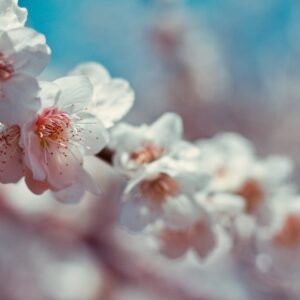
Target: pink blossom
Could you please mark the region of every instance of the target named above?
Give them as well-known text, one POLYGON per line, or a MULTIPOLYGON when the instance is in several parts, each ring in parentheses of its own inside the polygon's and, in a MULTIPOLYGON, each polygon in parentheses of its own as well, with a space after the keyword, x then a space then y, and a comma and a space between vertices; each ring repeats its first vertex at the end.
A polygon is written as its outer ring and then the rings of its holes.
POLYGON ((75 189, 77 183, 83 184, 93 192, 97 192, 97 188, 88 174, 83 168, 84 158, 85 155, 93 155, 97 153, 104 147, 108 140, 108 135, 102 123, 93 116, 85 111, 85 109, 91 99, 93 90, 88 80, 84 77, 65 77, 57 80, 52 83, 41 83, 42 89, 40 95, 42 103, 42 107, 37 116, 22 127, 21 144, 24 150, 24 159, 26 166, 32 171, 32 177, 27 176, 27 185, 35 192, 40 192, 48 188, 54 191, 60 191, 67 188, 74 187, 75 189))

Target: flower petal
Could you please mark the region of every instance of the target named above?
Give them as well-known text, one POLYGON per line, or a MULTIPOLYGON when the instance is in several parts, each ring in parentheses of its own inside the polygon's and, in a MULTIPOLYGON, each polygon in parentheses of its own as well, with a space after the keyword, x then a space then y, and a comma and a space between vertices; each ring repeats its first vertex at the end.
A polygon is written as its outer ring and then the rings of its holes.
POLYGON ((12 42, 14 46, 14 53, 9 57, 13 62, 15 71, 24 73, 36 76, 40 74, 44 69, 47 65, 50 59, 50 48, 46 44, 45 36, 37 32, 32 29, 26 27, 12 30, 7 33, 12 42))
POLYGON ((109 138, 108 132, 107 131, 101 121, 96 118, 91 114, 85 113, 82 113, 77 116, 81 118, 81 121, 77 123, 81 128, 82 130, 83 139, 83 143, 85 147, 85 154, 88 155, 93 155, 98 153, 107 145, 109 138))
POLYGON ((27 17, 27 9, 18 7, 17 2, 16 0, 1 0, 0 3, 0 30, 8 30, 16 28, 23 26, 26 21, 27 17))
POLYGON ((111 127, 114 122, 122 118, 129 110, 132 106, 134 101, 134 93, 127 81, 122 79, 112 79, 105 67, 96 63, 90 62, 79 65, 69 74, 73 75, 83 75, 88 77, 92 84, 94 89, 93 97, 93 101, 89 107, 89 111, 96 115, 104 124, 106 128, 111 127))
POLYGON ((41 99, 42 107, 50 107, 54 106, 57 102, 59 98, 60 92, 59 88, 55 83, 51 82, 43 81, 39 81, 40 90, 38 94, 38 97, 41 99))
POLYGON ((19 136, 20 134, 19 127, 15 126, 9 128, 2 126, 0 136, 0 183, 15 183, 19 181, 24 174, 23 153, 22 149, 19 145, 19 136))
POLYGON ((88 77, 91 82, 94 86, 98 86, 107 83, 111 80, 109 73, 105 68, 105 67, 100 64, 92 62, 88 62, 86 63, 80 64, 74 69, 69 73, 69 75, 76 76, 84 76, 88 77))
POLYGON ((82 170, 81 175, 77 177, 77 181, 65 188, 54 193, 55 198, 59 201, 63 203, 74 204, 78 203, 83 197, 86 191, 91 193, 95 195, 99 195, 100 191, 95 182, 88 172, 82 170))
POLYGON ((94 99, 92 104, 90 108, 90 111, 103 121, 106 127, 111 127, 115 121, 119 120, 126 115, 131 108, 134 102, 134 93, 132 89, 127 81, 122 79, 114 79, 105 85, 100 87, 96 87, 94 93, 94 99))
POLYGON ((27 122, 34 117, 35 113, 39 110, 40 106, 40 101, 37 97, 37 95, 39 88, 37 80, 33 77, 28 75, 22 74, 18 74, 11 79, 3 83, 2 88, 3 97, 0 96, 0 118, 2 122, 8 125, 21 124, 27 122))
POLYGON ((28 123, 22 127, 21 141, 20 142, 25 152, 25 156, 24 159, 25 163, 32 173, 32 179, 39 181, 46 181, 46 173, 44 169, 43 163, 44 157, 41 148, 40 141, 38 137, 32 129, 32 124, 28 123))
POLYGON ((28 188, 29 188, 32 193, 39 195, 43 193, 50 188, 47 182, 45 181, 39 181, 34 179, 33 176, 32 172, 28 169, 26 171, 25 177, 25 181, 28 188))
POLYGON ((0 30, 0 38, 1 52, 3 55, 4 53, 6 57, 8 57, 13 54, 15 50, 14 47, 13 43, 9 37, 6 31, 1 32, 0 30))
POLYGON ((69 76, 67 77, 63 77, 54 81, 55 84, 60 88, 61 92, 60 96, 57 102, 57 105, 61 110, 71 114, 82 111, 87 109, 88 104, 91 102, 93 94, 93 90, 92 86, 90 82, 86 77, 82 76, 69 76))
POLYGON ((66 148, 53 143, 49 145, 48 150, 44 153, 45 157, 43 161, 44 169, 47 175, 47 180, 50 186, 54 190, 59 190, 77 182, 78 175, 80 176, 82 168, 82 155, 80 151, 76 145, 70 145, 66 148))
POLYGON ((149 134, 152 138, 153 140, 158 142, 160 144, 159 145, 168 147, 176 141, 180 140, 182 137, 183 127, 181 118, 176 114, 174 113, 167 113, 162 116, 154 123, 151 126, 149 130, 149 134))
POLYGON ((122 205, 120 217, 120 225, 128 229, 133 232, 139 232, 145 229, 147 225, 153 223, 157 218, 157 214, 141 203, 136 199, 132 199, 135 197, 131 194, 129 199, 127 196, 122 205))
POLYGON ((164 220, 168 227, 175 229, 182 229, 190 227, 197 219, 200 214, 200 208, 190 199, 184 195, 178 195, 180 196, 170 198, 164 203, 163 208, 163 216, 164 220))

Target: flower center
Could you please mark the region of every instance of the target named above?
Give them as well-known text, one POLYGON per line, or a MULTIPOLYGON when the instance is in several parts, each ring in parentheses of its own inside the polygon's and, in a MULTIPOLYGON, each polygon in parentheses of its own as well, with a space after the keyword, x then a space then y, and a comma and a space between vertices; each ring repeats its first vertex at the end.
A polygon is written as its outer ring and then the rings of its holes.
POLYGON ((247 213, 252 213, 256 210, 263 200, 264 198, 264 193, 263 189, 261 185, 258 181, 251 179, 247 181, 246 181, 241 188, 237 193, 237 194, 245 199, 245 205, 246 205, 245 209, 247 213))
POLYGON ((180 187, 176 180, 175 180, 168 175, 163 173, 162 173, 154 179, 150 180, 143 181, 140 185, 140 190, 141 194, 151 201, 152 204, 159 207, 162 203, 166 201, 168 197, 173 197, 179 194, 180 190, 180 187))
POLYGON ((300 244, 300 217, 296 215, 290 214, 286 219, 281 230, 275 236, 273 240, 276 244, 281 246, 290 247, 295 246, 300 244))
POLYGON ((70 128, 71 120, 67 113, 62 112, 57 108, 47 108, 39 115, 35 125, 35 132, 39 137, 41 146, 45 148, 49 145, 50 142, 56 142, 63 146, 66 146, 66 142, 68 142, 68 129, 70 128))
POLYGON ((155 145, 151 144, 146 144, 134 151, 130 154, 130 159, 135 161, 136 163, 141 165, 150 163, 156 160, 161 157, 164 152, 164 149, 161 147, 156 147, 155 145))
POLYGON ((12 63, 4 57, 4 56, 0 51, 0 81, 3 82, 9 80, 12 76, 14 72, 14 69, 12 63))

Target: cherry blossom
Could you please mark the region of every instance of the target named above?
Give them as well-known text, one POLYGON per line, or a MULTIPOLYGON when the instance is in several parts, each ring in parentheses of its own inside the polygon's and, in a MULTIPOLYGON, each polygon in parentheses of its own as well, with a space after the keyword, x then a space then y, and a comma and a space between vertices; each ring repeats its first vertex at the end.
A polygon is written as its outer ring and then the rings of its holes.
POLYGON ((154 162, 162 157, 162 156, 167 155, 172 151, 172 147, 182 139, 182 122, 179 116, 173 113, 166 113, 157 120, 151 125, 142 125, 137 127, 126 124, 120 124, 113 129, 112 134, 112 138, 109 146, 114 150, 114 165, 121 171, 130 176, 148 164, 154 162))
POLYGON ((40 102, 36 95, 39 89, 38 82, 36 78, 48 63, 50 56, 50 50, 45 42, 45 37, 31 29, 27 28, 20 28, 6 32, 0 31, 0 120, 4 123, 8 125, 20 124, 25 122, 29 115, 33 116, 36 111, 40 108, 40 102))
POLYGON ((105 145, 108 141, 108 135, 102 123, 92 115, 86 112, 86 108, 91 99, 93 90, 89 81, 85 77, 71 76, 58 79, 52 83, 42 82, 41 87, 40 97, 42 104, 42 108, 34 119, 28 122, 22 127, 21 144, 24 150, 24 159, 26 166, 32 171, 32 178, 26 178, 28 186, 35 192, 49 188, 54 191, 60 191, 71 186, 75 187, 78 182, 85 185, 92 191, 97 190, 92 181, 88 173, 83 169, 84 155, 93 155, 99 152, 105 145))
POLYGON ((245 202, 245 212, 249 214, 255 214, 263 218, 267 218, 268 208, 270 200, 276 195, 278 196, 282 193, 293 190, 293 186, 288 183, 288 179, 291 174, 292 168, 292 164, 290 160, 283 156, 273 155, 263 159, 256 157, 253 146, 244 138, 235 134, 228 133, 217 136, 210 140, 205 141, 201 141, 197 144, 202 155, 202 159, 208 164, 208 170, 210 167, 212 174, 212 179, 209 185, 209 189, 211 193, 230 193, 241 197, 245 202))
POLYGON ((117 121, 124 117, 132 107, 134 100, 134 93, 128 82, 126 80, 119 78, 111 78, 110 74, 102 65, 92 62, 79 64, 75 69, 70 72, 70 75, 83 75, 88 77, 92 84, 94 89, 93 94, 93 98, 88 107, 88 111, 98 117, 104 124, 107 128, 112 126, 117 121))
POLYGON ((199 188, 204 188, 208 180, 206 173, 195 173, 194 169, 189 168, 184 164, 177 164, 177 161, 169 157, 165 157, 140 170, 129 182, 125 191, 121 213, 121 223, 130 230, 137 231, 143 230, 148 225, 154 224, 158 221, 165 223, 169 227, 175 229, 185 228, 191 226, 198 217, 201 211, 201 207, 196 202, 194 198, 194 194, 199 188))

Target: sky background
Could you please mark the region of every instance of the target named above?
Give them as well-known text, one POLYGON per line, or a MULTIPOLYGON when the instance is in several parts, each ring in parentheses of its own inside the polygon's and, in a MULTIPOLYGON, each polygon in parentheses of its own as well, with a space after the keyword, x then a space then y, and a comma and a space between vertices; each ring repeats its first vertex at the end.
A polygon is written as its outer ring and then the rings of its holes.
POLYGON ((219 41, 225 54, 230 62, 230 71, 232 75, 241 74, 251 81, 259 81, 258 74, 262 57, 271 57, 280 69, 288 57, 293 46, 298 14, 298 6, 297 1, 287 0, 251 0, 247 1, 231 0, 226 1, 216 0, 164 1, 176 3, 172 5, 163 5, 163 1, 139 0, 51 0, 44 1, 32 0, 20 0, 20 5, 28 8, 29 12, 28 24, 46 35, 53 52, 51 67, 63 70, 67 70, 83 60, 95 60, 101 62, 109 68, 113 74, 125 76, 138 85, 142 74, 155 73, 155 68, 159 68, 149 40, 149 32, 154 24, 163 18, 167 10, 172 10, 184 15, 199 32, 206 30, 219 41))

